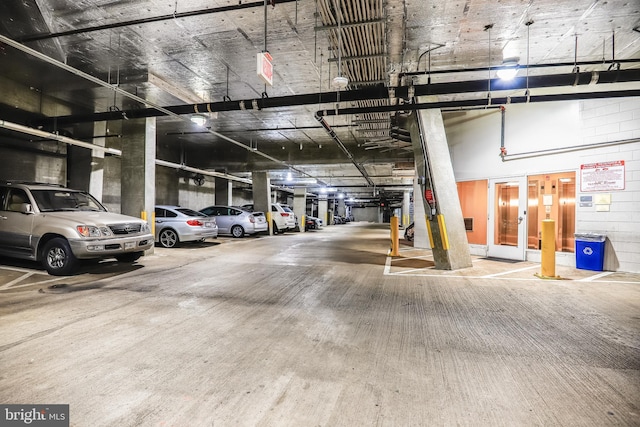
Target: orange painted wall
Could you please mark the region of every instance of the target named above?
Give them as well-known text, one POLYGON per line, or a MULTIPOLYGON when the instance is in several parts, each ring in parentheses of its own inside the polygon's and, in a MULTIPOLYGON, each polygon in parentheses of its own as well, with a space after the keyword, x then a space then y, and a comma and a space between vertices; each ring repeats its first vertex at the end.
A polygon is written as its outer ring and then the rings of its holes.
POLYGON ((471 244, 487 245, 487 221, 488 199, 488 180, 479 180, 473 181, 458 182, 457 186, 462 212, 464 218, 473 218, 473 231, 467 231, 468 242, 471 244))

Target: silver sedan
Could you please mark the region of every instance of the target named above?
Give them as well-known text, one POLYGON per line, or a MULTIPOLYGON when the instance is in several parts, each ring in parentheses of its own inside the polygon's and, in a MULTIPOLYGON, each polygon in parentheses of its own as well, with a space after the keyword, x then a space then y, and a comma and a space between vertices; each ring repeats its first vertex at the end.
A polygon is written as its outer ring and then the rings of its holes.
POLYGON ((234 207, 217 205, 219 206, 210 206, 200 210, 200 213, 215 218, 218 228, 220 234, 226 234, 238 238, 260 232, 268 231, 268 225, 266 218, 262 212, 250 212, 234 207))
POLYGON ((202 241, 208 238, 215 238, 218 234, 218 229, 215 218, 208 217, 192 209, 176 206, 161 205, 155 207, 155 241, 160 243, 163 247, 170 248, 174 247, 182 242, 195 241, 202 241))

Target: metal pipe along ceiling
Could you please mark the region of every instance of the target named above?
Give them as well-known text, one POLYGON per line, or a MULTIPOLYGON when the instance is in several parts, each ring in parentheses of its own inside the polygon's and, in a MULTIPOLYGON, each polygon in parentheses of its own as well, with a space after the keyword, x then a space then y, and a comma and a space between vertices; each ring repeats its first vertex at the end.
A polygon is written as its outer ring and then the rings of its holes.
MULTIPOLYGON (((337 92, 328 92, 267 98, 192 104, 131 110, 54 117, 34 122, 33 125, 51 127, 86 122, 121 120, 124 113, 128 119, 170 115, 180 115, 211 112, 223 112, 296 106, 317 104, 320 95, 325 103, 337 103, 337 92)), ((640 81, 640 69, 617 70, 598 72, 587 72, 529 77, 528 89, 567 86, 567 87, 597 84, 635 82, 640 81)), ((415 96, 459 94, 460 93, 487 92, 487 80, 472 80, 468 81, 417 85, 411 87, 415 96)), ((405 86, 393 88, 378 85, 360 89, 341 91, 339 100, 344 102, 388 99, 390 90, 394 91, 397 98, 408 99, 409 87, 405 86)), ((491 91, 526 89, 527 85, 526 78, 517 78, 509 82, 494 78, 490 82, 491 91)), ((363 112, 395 111, 394 106, 380 106, 360 107, 363 112)), ((457 105, 472 106, 480 104, 471 102, 457 105)), ((494 99, 492 103, 499 103, 494 99)))
MULTIPOLYGON (((189 119, 164 107, 139 97, 111 84, 54 59, 47 56, 35 50, 21 44, 7 37, 0 34, 0 41, 21 51, 78 76, 89 81, 93 82, 99 86, 108 88, 126 97, 151 107, 151 110, 156 110, 157 114, 145 116, 142 117, 150 117, 160 115, 173 116, 189 122, 189 119)), ((255 150, 238 141, 237 141, 208 128, 208 132, 235 145, 299 173, 314 179, 314 177, 297 168, 258 150, 255 150)), ((119 119, 124 118, 121 111, 119 119)))

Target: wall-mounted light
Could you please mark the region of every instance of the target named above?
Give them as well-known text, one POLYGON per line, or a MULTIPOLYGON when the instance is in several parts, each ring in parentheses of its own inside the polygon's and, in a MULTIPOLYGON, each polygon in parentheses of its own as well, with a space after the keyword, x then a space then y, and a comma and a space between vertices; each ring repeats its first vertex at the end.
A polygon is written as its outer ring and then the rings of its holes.
POLYGON ((517 59, 511 59, 507 60, 504 60, 502 65, 497 71, 497 76, 502 80, 508 81, 513 79, 517 75, 518 69, 518 64, 517 59))
POLYGON ((190 115, 190 120, 195 124, 199 126, 204 126, 207 120, 207 118, 205 115, 201 114, 195 114, 191 116, 190 115))

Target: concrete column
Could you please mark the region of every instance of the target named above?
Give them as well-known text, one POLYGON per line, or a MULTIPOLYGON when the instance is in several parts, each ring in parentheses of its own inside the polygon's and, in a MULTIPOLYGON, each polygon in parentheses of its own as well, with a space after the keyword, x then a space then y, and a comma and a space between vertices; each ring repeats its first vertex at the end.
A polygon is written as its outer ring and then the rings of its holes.
POLYGON ((305 232, 306 201, 306 187, 295 187, 294 191, 293 210, 297 218, 299 228, 300 232, 305 232))
POLYGON ((233 182, 230 180, 228 180, 227 183, 228 192, 227 201, 227 205, 231 206, 232 204, 233 206, 233 182))
POLYGON ((328 202, 327 195, 325 194, 321 194, 319 195, 318 204, 318 217, 322 220, 323 224, 323 226, 327 226, 330 225, 329 220, 330 219, 328 213, 328 202))
POLYGON ((337 207, 337 211, 338 215, 344 217, 346 214, 346 207, 344 198, 339 198, 338 200, 337 207))
POLYGON ((215 204, 220 205, 231 205, 231 181, 222 178, 216 177, 215 180, 215 204))
POLYGON ((414 248, 418 248, 427 249, 431 248, 427 228, 427 223, 428 219, 426 218, 425 209, 421 194, 422 190, 418 178, 417 173, 414 182, 414 213, 413 217, 414 221, 414 237, 413 244, 414 248))
POLYGON ((254 210, 264 212, 269 224, 269 234, 272 236, 273 232, 272 216, 271 207, 270 180, 268 176, 267 172, 252 172, 253 194, 254 210))
MULTIPOLYGON (((405 121, 405 125, 410 131, 421 189, 414 197, 416 205, 421 198, 429 219, 428 225, 433 239, 433 255, 436 269, 455 270, 472 266, 468 243, 447 141, 441 111, 435 109, 418 111, 412 114, 405 121), (425 196, 425 192, 429 193, 429 198, 435 200, 435 204, 429 202, 425 196)), ((421 97, 417 102, 427 102, 429 97, 421 97)))
POLYGON ((156 147, 156 117, 143 119, 124 120, 122 126, 121 197, 121 213, 132 216, 145 218, 152 228, 155 208, 155 169, 156 147))
MULTIPOLYGON (((104 152, 101 150, 92 150, 91 170, 89 184, 89 192, 96 198, 101 201, 103 197, 104 167, 104 152)), ((106 139, 104 136, 107 132, 107 126, 108 122, 103 121, 101 122, 95 122, 93 126, 93 132, 94 137, 93 144, 102 147, 106 147, 106 139), (96 139, 95 135, 100 135, 96 139)))
POLYGON ((410 192, 409 190, 405 190, 403 194, 402 213, 402 225, 406 228, 411 222, 411 217, 410 213, 411 207, 410 192))

